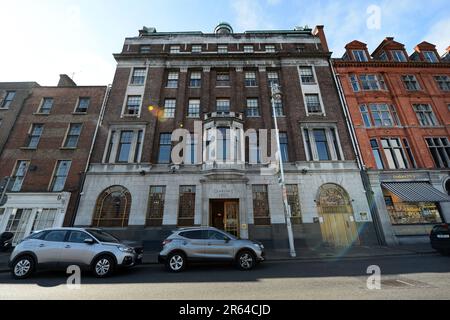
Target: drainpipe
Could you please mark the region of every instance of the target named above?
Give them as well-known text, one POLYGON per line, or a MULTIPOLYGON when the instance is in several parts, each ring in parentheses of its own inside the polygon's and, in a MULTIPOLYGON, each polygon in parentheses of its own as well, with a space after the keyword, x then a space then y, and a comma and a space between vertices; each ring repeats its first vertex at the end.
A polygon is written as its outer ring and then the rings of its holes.
POLYGON ((74 209, 74 213, 71 218, 70 226, 74 226, 80 203, 82 194, 84 190, 84 184, 86 179, 87 171, 88 173, 93 152, 99 131, 104 119, 106 108, 107 102, 108 102, 111 89, 111 85, 108 85, 106 89, 99 117, 96 126, 89 153, 84 172, 81 173, 80 181, 78 190, 79 190, 74 209))
POLYGON ((357 137, 355 128, 353 124, 347 102, 343 90, 340 75, 336 74, 332 60, 329 59, 330 66, 336 86, 337 86, 339 96, 344 113, 345 119, 355 153, 356 153, 357 161, 366 195, 366 196, 374 223, 374 227, 377 237, 379 245, 386 246, 386 241, 381 222, 378 209, 375 200, 373 191, 371 187, 369 176, 361 154, 361 149, 357 137))

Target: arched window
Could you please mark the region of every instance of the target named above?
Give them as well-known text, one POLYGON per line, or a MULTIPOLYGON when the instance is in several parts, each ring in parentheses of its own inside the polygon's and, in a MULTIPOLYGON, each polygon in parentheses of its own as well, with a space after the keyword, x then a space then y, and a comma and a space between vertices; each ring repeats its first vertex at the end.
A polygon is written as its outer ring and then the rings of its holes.
POLYGON ((350 198, 347 192, 341 187, 335 184, 325 184, 320 188, 319 195, 319 203, 322 209, 323 213, 348 214, 353 213, 350 198))
POLYGON ((98 197, 96 205, 93 222, 93 227, 103 227, 122 228, 128 226, 131 206, 131 194, 127 189, 121 186, 113 186, 102 192, 102 194, 98 197))

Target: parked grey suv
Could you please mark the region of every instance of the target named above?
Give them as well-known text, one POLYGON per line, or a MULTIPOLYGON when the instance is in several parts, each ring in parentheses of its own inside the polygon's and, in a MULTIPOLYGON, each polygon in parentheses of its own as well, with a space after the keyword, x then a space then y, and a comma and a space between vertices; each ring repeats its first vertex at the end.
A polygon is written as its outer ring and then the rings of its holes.
POLYGON ((197 227, 199 228, 185 228, 174 231, 163 243, 163 249, 159 256, 159 262, 165 264, 168 270, 172 272, 180 272, 184 270, 188 262, 235 262, 237 267, 242 270, 250 270, 254 268, 257 263, 265 260, 264 246, 260 243, 255 241, 239 239, 223 231, 213 228, 197 227))
POLYGON ((28 277, 35 271, 39 269, 64 269, 72 265, 76 265, 83 269, 91 270, 95 276, 102 278, 112 275, 116 268, 125 267, 131 267, 141 263, 143 256, 143 250, 142 246, 133 246, 128 242, 121 241, 113 236, 99 229, 67 228, 62 228, 58 229, 50 229, 37 232, 22 241, 14 250, 10 258, 10 266, 13 277, 17 279, 23 279, 28 277))

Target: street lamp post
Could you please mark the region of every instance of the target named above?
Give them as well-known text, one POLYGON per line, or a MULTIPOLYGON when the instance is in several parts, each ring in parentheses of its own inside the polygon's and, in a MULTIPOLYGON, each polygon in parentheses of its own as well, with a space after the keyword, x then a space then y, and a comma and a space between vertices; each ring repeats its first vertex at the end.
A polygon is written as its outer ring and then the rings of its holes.
POLYGON ((279 133, 277 116, 276 107, 276 102, 281 100, 282 94, 279 85, 273 82, 271 85, 272 103, 273 115, 275 127, 276 135, 277 142, 279 163, 280 177, 280 184, 282 188, 282 194, 285 211, 285 217, 287 228, 289 242, 290 252, 291 257, 296 257, 296 253, 295 249, 291 217, 291 210, 290 206, 288 202, 287 190, 285 180, 284 167, 281 149, 280 137, 279 133))

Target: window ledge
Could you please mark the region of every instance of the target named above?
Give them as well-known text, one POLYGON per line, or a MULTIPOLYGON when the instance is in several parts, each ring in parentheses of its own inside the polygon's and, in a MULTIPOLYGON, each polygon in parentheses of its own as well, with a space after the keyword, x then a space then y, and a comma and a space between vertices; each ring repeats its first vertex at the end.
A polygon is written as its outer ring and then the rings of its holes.
POLYGON ((85 112, 73 112, 72 115, 86 115, 89 113, 85 112))
POLYGON ((144 84, 136 84, 130 83, 129 86, 136 87, 142 87, 146 85, 144 84))
POLYGON ((20 150, 24 150, 33 151, 37 150, 37 147, 33 148, 35 147, 21 147, 20 150))
POLYGON ((61 147, 58 149, 63 150, 67 150, 71 151, 76 150, 79 148, 77 147, 72 147, 74 148, 68 147, 61 147))
POLYGON ((50 116, 50 113, 41 113, 37 112, 39 113, 33 113, 34 116, 48 116, 46 117, 50 116))

